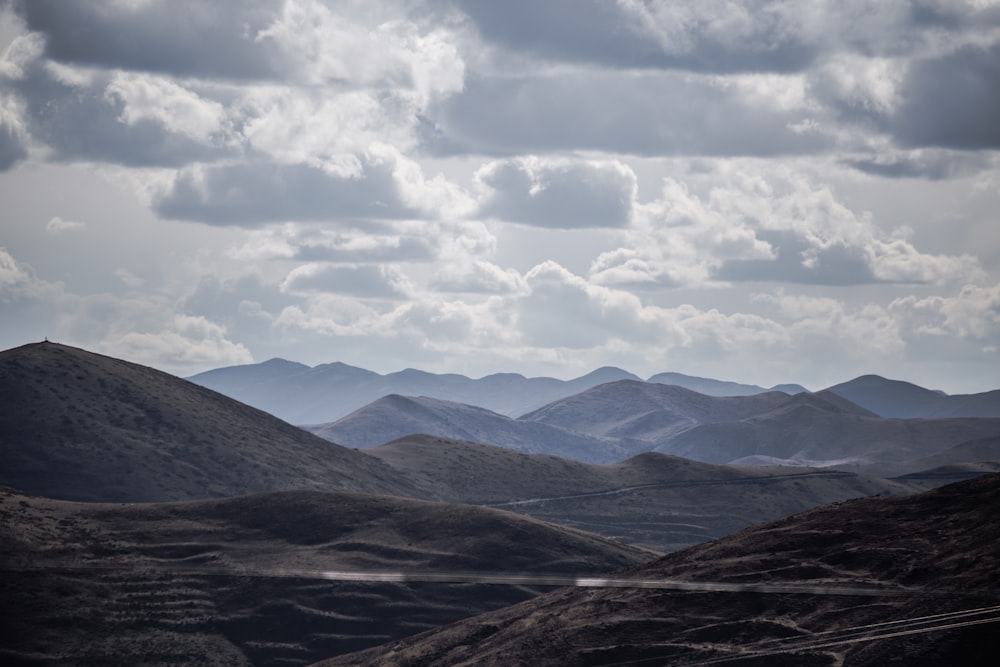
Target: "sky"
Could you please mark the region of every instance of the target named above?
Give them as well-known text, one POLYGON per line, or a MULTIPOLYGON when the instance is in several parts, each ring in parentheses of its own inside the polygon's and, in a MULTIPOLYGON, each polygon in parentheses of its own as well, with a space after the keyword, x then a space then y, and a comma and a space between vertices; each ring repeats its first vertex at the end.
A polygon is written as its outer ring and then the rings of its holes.
POLYGON ((765 385, 795 381, 815 390, 870 372, 957 394, 1000 388, 1000 0, 673 1, 669 0, 225 0, 0 0, 0 348, 49 339, 181 374, 280 357, 312 365, 338 361, 385 373, 409 367, 478 377, 499 371, 570 378, 609 364, 645 377, 667 371, 765 385))

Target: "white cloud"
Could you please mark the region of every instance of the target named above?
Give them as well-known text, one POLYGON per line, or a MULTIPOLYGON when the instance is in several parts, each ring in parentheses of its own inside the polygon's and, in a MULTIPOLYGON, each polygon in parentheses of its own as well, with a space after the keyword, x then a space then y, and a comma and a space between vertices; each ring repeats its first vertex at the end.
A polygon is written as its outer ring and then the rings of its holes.
POLYGON ((244 345, 227 340, 225 329, 203 318, 176 314, 163 321, 161 330, 153 331, 128 331, 111 333, 95 345, 96 351, 142 364, 164 369, 182 376, 208 368, 250 363, 255 360, 244 345))
POLYGON ((758 162, 718 161, 710 171, 689 174, 684 181, 665 179, 660 199, 639 206, 633 226, 625 235, 626 245, 599 255, 591 266, 592 279, 602 284, 636 285, 649 284, 702 285, 714 280, 737 281, 765 281, 841 285, 886 282, 945 284, 981 279, 985 275, 976 258, 970 255, 953 256, 920 252, 902 233, 884 234, 867 212, 856 212, 843 203, 831 188, 792 166, 778 166, 758 162))
POLYGON ((118 120, 129 125, 134 125, 140 121, 149 120, 159 123, 171 132, 189 137, 203 143, 222 141, 228 133, 226 108, 218 102, 203 98, 193 91, 162 76, 127 72, 116 72, 107 85, 104 93, 109 100, 119 101, 123 106, 118 120))
POLYGON ((918 333, 933 336, 969 338, 983 341, 1000 342, 1000 285, 985 286, 964 285, 956 296, 905 297, 893 301, 890 308, 909 320, 908 324, 918 333))
POLYGON ((87 228, 86 223, 78 221, 68 220, 62 218, 58 216, 53 216, 46 224, 46 232, 51 235, 56 235, 68 232, 82 231, 87 228))

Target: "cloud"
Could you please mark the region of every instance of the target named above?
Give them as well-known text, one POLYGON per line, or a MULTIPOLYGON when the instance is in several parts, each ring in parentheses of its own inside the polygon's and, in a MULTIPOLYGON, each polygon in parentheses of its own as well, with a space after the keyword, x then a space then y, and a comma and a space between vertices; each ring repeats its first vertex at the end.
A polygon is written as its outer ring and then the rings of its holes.
POLYGON ((539 57, 560 61, 590 63, 623 68, 672 68, 706 72, 781 71, 801 69, 814 59, 817 51, 796 28, 794 12, 781 3, 754 4, 731 2, 665 2, 649 3, 631 0, 615 3, 592 0, 517 0, 501 4, 465 1, 458 3, 474 22, 479 33, 487 40, 515 52, 529 52, 539 57))
POLYGON ((992 164, 986 156, 976 153, 930 148, 905 151, 886 151, 871 155, 844 158, 843 163, 862 172, 875 176, 898 179, 905 178, 917 178, 935 181, 953 179, 970 173, 988 170, 992 164))
POLYGON ((933 296, 922 298, 910 296, 892 301, 891 308, 908 319, 912 329, 919 334, 937 337, 950 337, 954 336, 988 342, 994 344, 1000 343, 1000 285, 980 286, 964 285, 956 296, 933 296))
POLYGON ((704 174, 691 173, 685 182, 665 178, 661 198, 639 206, 634 223, 623 235, 627 244, 599 255, 591 265, 590 278, 600 284, 639 287, 657 285, 698 285, 716 281, 767 281, 821 285, 858 285, 884 282, 942 284, 980 280, 985 274, 977 259, 970 255, 950 255, 921 252, 906 237, 904 227, 890 234, 883 233, 866 212, 855 212, 843 203, 828 186, 819 184, 792 166, 760 170, 761 164, 724 162, 704 174))
POLYGON ((193 93, 175 84, 146 77, 118 75, 111 77, 103 73, 86 73, 78 76, 37 61, 29 66, 24 78, 13 82, 12 88, 23 102, 22 120, 28 133, 51 149, 53 159, 69 161, 79 160, 108 162, 130 166, 179 166, 195 160, 213 160, 233 154, 233 149, 223 135, 214 133, 208 126, 218 120, 219 110, 193 93))
POLYGON ((163 217, 225 225, 252 226, 279 221, 325 221, 419 217, 421 212, 405 200, 394 175, 394 165, 376 157, 362 156, 358 164, 358 174, 330 174, 321 168, 307 165, 255 162, 186 168, 178 174, 169 190, 159 196, 154 203, 154 210, 163 217))
POLYGON ((355 296, 360 298, 401 299, 413 291, 409 282, 402 272, 390 265, 333 265, 312 263, 298 266, 289 273, 282 285, 282 290, 289 293, 324 292, 355 296))
POLYGON ((901 90, 902 101, 891 120, 891 129, 895 137, 905 146, 937 146, 969 150, 1000 148, 1000 74, 1000 44, 988 47, 967 46, 939 58, 929 58, 913 62, 901 90))
POLYGON ((513 160, 490 162, 476 172, 476 180, 487 192, 480 205, 479 216, 543 227, 567 229, 594 227, 622 227, 629 223, 633 204, 637 191, 636 176, 630 168, 618 161, 573 161, 562 159, 526 157, 513 160))
POLYGON ((129 331, 112 333, 95 345, 96 351, 146 365, 167 369, 179 375, 186 375, 207 368, 252 363, 253 357, 244 345, 230 341, 224 328, 204 318, 178 314, 166 318, 157 331, 129 331))
POLYGON ((0 173, 12 168, 17 164, 27 158, 28 154, 19 125, 4 113, 2 103, 0 103, 0 173))
POLYGON ((787 293, 783 289, 772 293, 755 295, 754 303, 773 306, 776 312, 775 319, 782 321, 789 338, 790 348, 783 353, 792 357, 801 357, 808 363, 813 363, 808 357, 815 354, 824 354, 832 358, 883 362, 883 357, 901 357, 906 347, 904 331, 898 318, 888 309, 877 304, 849 305, 837 299, 787 293))
POLYGON ((546 151, 589 150, 644 155, 779 155, 819 151, 831 146, 831 139, 809 123, 815 114, 809 110, 783 108, 781 99, 748 96, 712 77, 700 77, 670 72, 619 73, 600 70, 571 71, 554 74, 531 74, 518 77, 488 76, 469 77, 465 89, 430 108, 441 147, 458 146, 467 151, 494 154, 538 153, 546 151))
POLYGON ((70 220, 66 220, 56 215, 50 219, 46 225, 46 232, 51 235, 56 235, 68 232, 80 231, 86 229, 87 225, 83 222, 70 220))
POLYGON ((208 5, 194 0, 181 0, 169 2, 106 2, 102 0, 80 0, 71 4, 53 0, 32 0, 21 3, 21 10, 30 29, 44 34, 46 55, 54 60, 83 65, 167 73, 183 76, 217 77, 231 79, 271 78, 280 76, 285 66, 280 51, 273 43, 257 41, 255 36, 275 21, 275 2, 249 0, 208 5))
POLYGON ((513 269, 505 269, 491 262, 477 259, 466 258, 455 261, 445 261, 440 263, 429 281, 428 286, 435 291, 458 293, 489 294, 509 294, 523 289, 523 281, 519 273, 513 269))

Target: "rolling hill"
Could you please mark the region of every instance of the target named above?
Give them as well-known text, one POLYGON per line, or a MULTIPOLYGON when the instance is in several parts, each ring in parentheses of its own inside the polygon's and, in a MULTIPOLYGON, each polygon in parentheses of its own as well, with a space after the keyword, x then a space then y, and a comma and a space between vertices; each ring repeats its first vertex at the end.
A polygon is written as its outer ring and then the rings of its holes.
POLYGON ((927 418, 931 419, 972 417, 1000 418, 1000 390, 964 395, 949 395, 934 391, 906 382, 888 379, 875 375, 867 375, 830 387, 826 390, 839 395, 884 417, 903 418, 927 418))
POLYGON ((911 486, 841 471, 794 468, 720 466, 654 453, 643 454, 619 463, 599 465, 418 434, 367 450, 422 488, 434 490, 436 500, 494 506, 663 551, 670 551, 724 536, 748 526, 830 502, 863 496, 911 493, 911 486))
POLYGON ((404 573, 521 572, 593 576, 649 560, 655 553, 497 510, 358 494, 294 491, 215 500, 120 505, 54 501, 4 489, 0 491, 0 585, 0 614, 6 634, 0 650, 2 664, 60 665, 77 664, 124 665, 302 665, 332 655, 373 646, 530 598, 543 590, 537 586, 369 581, 362 575, 370 570, 404 573), (325 581, 324 571, 360 572, 361 581, 325 581))
POLYGON ((340 447, 222 395, 162 372, 56 343, 38 343, 0 352, 0 484, 55 498, 95 501, 156 501, 228 496, 283 489, 320 489, 421 496, 420 492, 381 462, 351 449, 340 447))
POLYGON ((373 447, 412 434, 424 434, 503 446, 508 448, 598 463, 616 462, 643 450, 642 446, 632 447, 628 440, 587 435, 542 423, 516 420, 482 408, 433 398, 388 395, 332 423, 303 427, 328 440, 352 447, 373 447))
POLYGON ((770 388, 764 388, 759 386, 687 375, 674 372, 667 372, 657 374, 648 378, 647 382, 679 386, 703 394, 714 396, 743 396, 778 391, 791 395, 809 391, 803 386, 796 384, 780 384, 770 388))
POLYGON ((1000 647, 997 577, 1000 566, 1000 475, 993 475, 904 498, 862 499, 819 508, 676 553, 630 571, 629 578, 640 583, 596 590, 568 588, 405 640, 321 662, 322 667, 352 664, 553 666, 649 664, 702 665, 715 663, 873 667, 885 665, 991 665, 1000 647))

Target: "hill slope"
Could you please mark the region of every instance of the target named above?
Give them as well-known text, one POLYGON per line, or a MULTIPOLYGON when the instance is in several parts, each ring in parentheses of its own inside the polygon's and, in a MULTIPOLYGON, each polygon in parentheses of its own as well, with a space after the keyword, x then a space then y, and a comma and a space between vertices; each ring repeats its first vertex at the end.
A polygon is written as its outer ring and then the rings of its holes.
POLYGON ((73 503, 26 496, 0 489, 0 571, 4 593, 0 600, 5 638, 0 651, 3 664, 200 665, 301 665, 338 653, 365 648, 529 598, 539 589, 512 585, 427 584, 384 581, 323 581, 322 570, 413 572, 547 572, 568 575, 604 573, 650 559, 653 553, 497 510, 364 495, 297 491, 182 503, 119 505, 73 503))
POLYGON ((713 396, 743 396, 778 391, 790 394, 795 394, 809 391, 800 385, 794 384, 785 384, 777 385, 768 389, 758 386, 687 375, 674 372, 666 372, 657 374, 648 378, 648 382, 679 386, 700 393, 713 396))
POLYGON ((523 416, 521 420, 542 423, 590 435, 658 441, 688 429, 700 423, 738 420, 780 405, 789 399, 788 395, 778 392, 747 396, 725 397, 709 396, 676 386, 624 380, 604 384, 554 402, 523 416))
POLYGON ((631 448, 628 441, 590 436, 541 423, 516 420, 479 407, 431 398, 388 395, 332 423, 305 427, 320 437, 352 447, 373 447, 411 434, 423 434, 503 446, 518 450, 555 455, 582 461, 601 463, 619 461, 643 449, 631 448))
POLYGON ((148 501, 227 496, 279 489, 303 488, 420 495, 381 461, 330 443, 253 408, 189 382, 149 368, 55 343, 40 343, 0 352, 0 484, 47 496, 67 499, 105 501, 148 501))
POLYGON ((735 532, 750 525, 834 501, 863 496, 909 493, 912 489, 901 484, 840 471, 794 468, 718 466, 649 452, 616 464, 598 465, 502 448, 427 436, 412 436, 366 451, 402 473, 420 487, 433 490, 437 500, 490 505, 667 552, 735 532))
POLYGON ((877 667, 886 664, 925 665, 991 665, 1000 646, 995 605, 1000 603, 996 574, 1000 568, 1000 474, 904 498, 863 499, 821 508, 747 530, 736 535, 670 555, 632 571, 632 577, 646 581, 710 582, 733 586, 732 591, 685 591, 642 588, 564 589, 506 609, 491 612, 421 636, 320 663, 325 667, 352 664, 407 665, 587 665, 642 664, 698 665, 719 662, 745 664, 877 667), (899 591, 899 595, 820 595, 826 588, 864 584, 899 591), (776 592, 740 591, 738 587, 764 584, 776 592), (788 586, 805 586, 807 590, 793 595, 788 586))
POLYGON ((985 417, 1000 418, 1000 390, 966 395, 948 395, 926 389, 908 382, 887 379, 876 375, 866 375, 831 387, 826 390, 835 393, 884 417, 903 418, 940 418, 985 417))
MULTIPOLYGON (((738 463, 750 456, 775 463, 807 465, 847 465, 876 475, 896 475, 927 468, 925 459, 933 454, 942 453, 964 441, 1000 435, 1000 420, 976 418, 950 419, 894 419, 877 417, 831 393, 795 395, 775 409, 738 421, 701 424, 658 444, 654 451, 716 463, 738 463)), ((939 459, 937 463, 956 462, 962 459, 939 459)))

